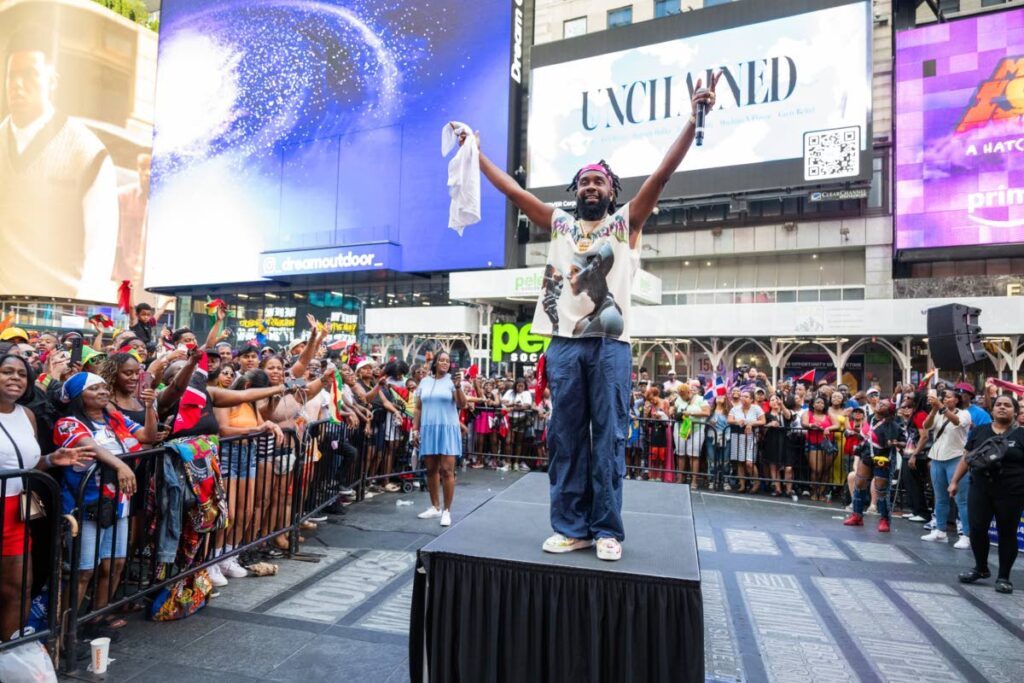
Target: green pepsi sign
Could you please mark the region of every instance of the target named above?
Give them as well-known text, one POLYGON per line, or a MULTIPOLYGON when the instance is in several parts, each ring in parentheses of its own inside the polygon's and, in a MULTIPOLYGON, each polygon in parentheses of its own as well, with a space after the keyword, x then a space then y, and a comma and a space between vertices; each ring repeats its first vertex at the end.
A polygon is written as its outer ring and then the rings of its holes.
POLYGON ((532 324, 521 325, 501 323, 495 323, 491 328, 492 362, 506 361, 515 362, 537 362, 538 358, 547 348, 551 341, 550 337, 532 334, 531 330, 532 324))

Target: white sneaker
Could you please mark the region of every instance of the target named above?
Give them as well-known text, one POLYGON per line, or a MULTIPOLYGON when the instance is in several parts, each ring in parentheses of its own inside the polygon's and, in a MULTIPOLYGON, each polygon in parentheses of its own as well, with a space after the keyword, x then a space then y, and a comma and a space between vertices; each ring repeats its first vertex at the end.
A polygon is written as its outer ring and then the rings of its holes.
POLYGON ((909 519, 913 516, 913 512, 905 512, 900 515, 903 519, 909 519))
POLYGON ((438 508, 432 506, 425 511, 420 513, 417 515, 419 519, 431 519, 435 518, 442 517, 442 511, 438 508))
POLYGON ((500 472, 507 472, 511 469, 510 468, 508 464, 503 464, 495 469, 500 472))
POLYGON ((545 541, 542 547, 543 551, 551 553, 564 553, 591 547, 594 541, 590 539, 571 539, 560 534, 554 534, 545 541))
POLYGON ((449 510, 445 510, 441 515, 440 526, 447 527, 451 525, 451 514, 449 510))
POLYGON ((906 518, 908 521, 918 523, 924 522, 928 521, 924 517, 917 515, 912 515, 906 518))
POLYGON ((519 464, 518 469, 520 472, 527 473, 531 471, 531 468, 524 462, 519 464))
POLYGON ((921 537, 921 540, 925 541, 938 542, 946 542, 948 538, 946 532, 933 529, 931 532, 921 537))
POLYGON ((936 527, 935 522, 935 518, 933 517, 922 527, 926 530, 935 530, 936 527))
POLYGON ((846 506, 845 507, 845 512, 850 513, 854 512, 853 506, 852 503, 846 506))
POLYGON ((971 543, 969 537, 965 535, 961 534, 958 539, 955 543, 953 547, 957 549, 971 549, 971 543))
POLYGON ((228 581, 223 575, 217 564, 208 566, 207 571, 213 585, 217 587, 223 587, 228 585, 228 581))
POLYGON ((233 556, 217 565, 219 570, 223 576, 234 579, 247 577, 249 573, 246 569, 239 564, 236 557, 233 556))
POLYGON ((597 555, 598 559, 609 561, 616 561, 622 558, 622 548, 620 543, 614 538, 602 538, 597 540, 597 555))
POLYGON ((367 499, 371 499, 377 495, 375 491, 368 489, 364 491, 364 499, 369 500, 367 499))
POLYGON ((876 506, 872 505, 867 508, 866 513, 868 515, 877 515, 879 514, 876 506))

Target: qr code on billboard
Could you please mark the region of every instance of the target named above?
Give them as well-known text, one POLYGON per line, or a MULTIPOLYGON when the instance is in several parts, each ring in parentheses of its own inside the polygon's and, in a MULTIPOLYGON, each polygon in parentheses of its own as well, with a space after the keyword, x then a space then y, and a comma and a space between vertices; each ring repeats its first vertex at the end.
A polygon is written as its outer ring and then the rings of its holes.
POLYGON ((804 175, 806 181, 826 180, 856 176, 860 174, 860 126, 853 126, 828 130, 808 132, 804 134, 804 175))

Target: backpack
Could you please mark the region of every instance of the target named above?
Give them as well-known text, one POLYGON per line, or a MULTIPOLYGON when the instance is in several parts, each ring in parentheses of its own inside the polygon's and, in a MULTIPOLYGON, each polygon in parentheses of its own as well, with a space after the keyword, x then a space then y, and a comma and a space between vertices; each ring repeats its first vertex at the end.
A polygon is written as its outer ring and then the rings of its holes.
POLYGON ((965 455, 965 459, 972 473, 987 474, 992 474, 999 471, 1011 441, 1008 434, 994 435, 965 455))

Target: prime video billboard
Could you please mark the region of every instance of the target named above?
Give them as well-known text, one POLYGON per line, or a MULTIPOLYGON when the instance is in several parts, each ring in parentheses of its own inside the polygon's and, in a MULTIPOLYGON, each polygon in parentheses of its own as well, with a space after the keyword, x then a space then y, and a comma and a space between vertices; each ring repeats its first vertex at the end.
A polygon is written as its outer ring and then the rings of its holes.
POLYGON ((901 250, 1024 242, 1024 10, 1016 9, 897 33, 896 74, 896 248, 901 250))
POLYGON ((705 146, 693 148, 665 191, 667 196, 700 196, 748 190, 837 184, 870 178, 871 64, 870 4, 865 2, 804 2, 781 0, 770 3, 731 3, 533 48, 528 137, 528 185, 546 200, 571 199, 562 192, 578 168, 603 158, 622 179, 627 194, 655 169, 691 114, 690 99, 699 79, 706 87, 711 72, 722 70, 716 105, 708 117, 705 146))
POLYGON ((157 78, 152 196, 150 200, 145 285, 150 288, 259 281, 262 277, 384 269, 414 272, 504 266, 507 212, 504 197, 485 183, 481 201, 482 222, 466 229, 464 238, 448 227, 447 164, 440 154, 440 131, 449 120, 463 121, 480 130, 487 154, 502 169, 507 165, 510 110, 521 74, 522 36, 522 0, 479 0, 470 11, 459 0, 285 0, 163 0, 157 78))

